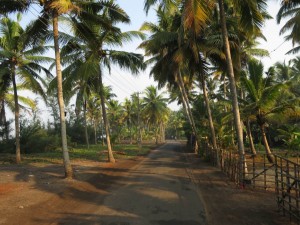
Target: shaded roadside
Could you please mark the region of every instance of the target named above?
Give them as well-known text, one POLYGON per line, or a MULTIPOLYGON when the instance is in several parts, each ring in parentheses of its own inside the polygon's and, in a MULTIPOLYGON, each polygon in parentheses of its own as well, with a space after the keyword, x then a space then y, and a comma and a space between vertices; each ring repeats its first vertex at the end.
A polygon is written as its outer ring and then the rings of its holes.
POLYGON ((205 206, 208 224, 213 225, 254 225, 278 225, 297 224, 293 222, 290 222, 289 217, 285 217, 279 214, 277 206, 275 193, 260 190, 242 189, 239 188, 232 182, 217 168, 212 166, 192 153, 185 153, 186 159, 189 163, 188 172, 192 180, 199 189, 199 191, 205 206))

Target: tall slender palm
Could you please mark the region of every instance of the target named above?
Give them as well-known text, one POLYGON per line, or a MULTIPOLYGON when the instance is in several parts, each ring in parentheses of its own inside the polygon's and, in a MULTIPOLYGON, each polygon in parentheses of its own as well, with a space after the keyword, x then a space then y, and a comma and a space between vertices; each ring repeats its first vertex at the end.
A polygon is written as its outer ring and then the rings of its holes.
POLYGON ((246 99, 248 103, 245 107, 243 111, 250 113, 255 116, 256 116, 256 120, 260 128, 263 142, 265 147, 266 153, 270 162, 274 161, 271 150, 269 146, 265 131, 267 124, 267 116, 273 113, 278 112, 283 110, 287 105, 276 106, 276 103, 284 87, 283 83, 275 84, 271 73, 268 73, 266 78, 263 77, 263 64, 257 61, 253 60, 249 62, 249 75, 246 77, 242 77, 241 80, 244 87, 247 92, 246 99))
POLYGON ((213 148, 217 150, 217 144, 214 126, 213 121, 208 94, 206 83, 208 72, 207 63, 204 58, 203 55, 209 56, 210 52, 215 52, 215 45, 210 45, 206 40, 204 33, 205 29, 208 23, 209 13, 212 8, 213 4, 205 4, 200 1, 185 1, 182 17, 184 22, 181 25, 184 31, 180 39, 181 45, 182 43, 181 50, 182 58, 184 58, 188 65, 188 69, 190 70, 191 76, 196 76, 196 78, 202 86, 202 88, 209 124, 211 140, 213 148))
MULTIPOLYGON (((243 135, 242 126, 240 118, 240 112, 238 102, 238 96, 236 86, 235 76, 234 72, 232 56, 229 43, 228 33, 225 10, 224 3, 225 5, 225 0, 218 0, 218 6, 220 14, 220 24, 222 32, 222 36, 226 58, 227 69, 227 73, 229 78, 230 84, 231 97, 234 119, 235 127, 237 135, 237 139, 239 152, 239 166, 240 174, 239 179, 242 184, 244 177, 245 166, 244 149, 243 135)), ((236 0, 231 2, 234 6, 234 8, 240 17, 239 23, 241 28, 251 35, 259 30, 263 23, 266 5, 265 1, 244 1, 236 0)))
MULTIPOLYGON (((63 78, 63 82, 64 98, 66 102, 69 102, 72 97, 76 95, 75 111, 79 114, 83 111, 84 125, 84 130, 86 142, 87 147, 89 148, 89 139, 87 129, 87 115, 86 117, 87 109, 87 102, 95 89, 94 82, 97 82, 97 76, 92 77, 88 77, 84 76, 80 70, 82 66, 83 62, 79 60, 75 60, 73 63, 65 68, 62 73, 63 78)), ((53 88, 58 85, 52 85, 57 83, 57 79, 53 79, 53 80, 50 84, 50 88, 53 88)), ((66 49, 62 48, 61 54, 64 59, 67 55, 65 57, 65 50, 66 49)))
MULTIPOLYGON (((151 70, 151 74, 158 83, 159 87, 163 87, 164 85, 168 84, 169 87, 176 86, 180 92, 182 96, 182 103, 185 109, 194 134, 197 140, 199 140, 194 120, 189 103, 186 89, 187 87, 185 84, 183 76, 184 71, 183 69, 183 65, 178 58, 178 54, 180 50, 179 35, 178 33, 181 19, 180 14, 175 13, 165 12, 160 7, 157 11, 157 15, 159 19, 159 23, 157 25, 152 23, 144 23, 141 29, 149 31, 152 33, 152 36, 141 44, 140 47, 145 49, 146 55, 153 57, 147 61, 149 65, 155 63, 151 70)), ((197 151, 197 147, 195 145, 195 151, 197 151)))
POLYGON ((89 97, 88 96, 87 105, 87 119, 92 123, 94 131, 94 144, 96 145, 98 142, 97 134, 97 130, 99 127, 100 122, 102 115, 101 110, 100 97, 97 92, 93 91, 89 97))
POLYGON ((123 18, 123 11, 121 14, 115 11, 113 1, 93 1, 59 0, 61 1, 53 0, 26 1, 20 0, 13 0, 11 1, 4 1, 0 8, 0 13, 6 13, 20 11, 27 11, 32 4, 38 3, 43 7, 39 17, 35 22, 35 29, 31 32, 31 36, 36 40, 40 40, 44 34, 44 39, 49 39, 48 30, 49 27, 52 23, 53 30, 52 37, 54 40, 54 45, 56 64, 57 86, 57 96, 59 105, 61 129, 63 156, 65 172, 65 176, 70 179, 73 175, 73 172, 69 157, 67 145, 66 126, 64 107, 62 84, 62 78, 60 58, 58 23, 59 16, 67 13, 77 15, 80 10, 80 16, 90 20, 96 21, 98 23, 109 27, 108 21, 100 17, 96 16, 96 13, 102 10, 106 7, 106 12, 109 14, 118 18, 123 18))
POLYGON ((77 63, 81 64, 76 73, 81 73, 81 76, 88 77, 92 77, 97 80, 92 84, 100 91, 102 114, 105 126, 106 135, 106 139, 108 147, 108 160, 111 162, 115 162, 110 141, 108 122, 105 104, 105 98, 103 85, 104 67, 107 67, 110 71, 110 63, 116 64, 122 68, 130 70, 133 73, 138 73, 139 69, 143 67, 143 58, 140 54, 130 53, 123 51, 119 51, 111 49, 111 46, 121 46, 126 41, 130 40, 134 36, 142 36, 136 32, 130 32, 122 33, 120 29, 115 26, 118 23, 128 23, 130 20, 124 11, 116 5, 112 3, 112 7, 114 7, 114 13, 109 13, 106 7, 101 10, 102 11, 97 12, 104 20, 109 21, 108 25, 104 26, 96 21, 95 22, 87 20, 83 17, 74 18, 76 17, 69 18, 76 37, 69 41, 65 48, 67 52, 66 55, 66 63, 77 63))
MULTIPOLYGON (((63 100, 62 81, 59 46, 58 33, 58 16, 65 13, 72 11, 78 11, 78 7, 75 7, 70 0, 54 1, 56 0, 39 0, 39 4, 43 7, 41 14, 35 22, 35 29, 31 32, 31 36, 36 40, 40 40, 42 35, 48 34, 48 28, 52 21, 53 30, 53 34, 55 54, 56 72, 58 82, 57 83, 57 96, 59 105, 60 113, 61 132, 62 142, 63 157, 65 170, 65 176, 69 178, 73 177, 73 171, 70 163, 68 150, 67 145, 67 141, 64 104, 63 100)), ((31 5, 38 2, 32 1, 23 1, 13 0, 6 4, 1 6, 1 13, 5 13, 19 11, 27 11, 31 5), (12 3, 12 7, 8 6, 12 3)))
POLYGON ((46 98, 43 86, 47 86, 40 74, 42 70, 49 76, 51 76, 50 72, 42 66, 39 63, 52 61, 50 58, 39 55, 46 51, 46 48, 43 48, 42 43, 36 43, 36 45, 32 45, 32 37, 30 33, 32 26, 30 25, 24 29, 20 25, 21 16, 19 13, 17 22, 5 17, 0 20, 0 31, 2 35, 0 39, 0 68, 2 76, 8 78, 8 77, 13 86, 15 110, 15 125, 16 147, 16 162, 21 163, 20 144, 20 134, 19 119, 20 113, 18 93, 17 78, 18 76, 22 81, 22 86, 31 90, 41 95, 44 99, 46 98))
MULTIPOLYGON (((93 123, 94 129, 94 134, 95 144, 97 144, 97 129, 101 123, 101 129, 102 127, 103 121, 102 117, 102 113, 101 98, 98 90, 94 90, 92 86, 91 94, 87 101, 87 116, 89 120, 93 123)), ((104 86, 104 93, 106 101, 106 106, 108 101, 109 101, 117 95, 113 94, 111 86, 104 86)), ((102 133, 102 145, 104 145, 103 132, 102 133)))
POLYGON ((237 139, 239 152, 239 160, 240 182, 243 182, 244 176, 244 164, 245 166, 244 149, 243 134, 242 127, 240 117, 240 112, 239 110, 236 86, 232 61, 230 49, 228 38, 228 33, 226 24, 226 20, 224 6, 224 1, 222 0, 218 0, 218 3, 220 11, 220 22, 222 30, 222 35, 224 46, 226 58, 227 68, 230 85, 232 104, 233 111, 234 117, 235 127, 237 135, 237 139))

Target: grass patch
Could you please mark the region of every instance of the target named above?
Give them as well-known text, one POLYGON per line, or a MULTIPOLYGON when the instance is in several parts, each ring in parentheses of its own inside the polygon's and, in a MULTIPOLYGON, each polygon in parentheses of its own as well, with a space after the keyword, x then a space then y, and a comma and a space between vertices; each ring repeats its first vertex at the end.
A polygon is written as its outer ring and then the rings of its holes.
MULTIPOLYGON (((71 161, 74 160, 85 160, 98 161, 107 159, 107 146, 97 145, 90 145, 90 149, 85 146, 78 146, 69 150, 70 157, 71 161)), ((133 158, 138 156, 142 156, 148 154, 150 150, 156 146, 155 144, 147 144, 143 145, 141 150, 138 149, 138 146, 134 145, 126 144, 120 145, 113 145, 114 156, 116 159, 133 158)), ((62 154, 61 150, 54 150, 49 152, 39 153, 35 153, 24 155, 22 155, 22 164, 39 163, 59 164, 62 163, 62 154)), ((9 164, 13 163, 15 159, 15 154, 0 154, 0 165, 9 164)))

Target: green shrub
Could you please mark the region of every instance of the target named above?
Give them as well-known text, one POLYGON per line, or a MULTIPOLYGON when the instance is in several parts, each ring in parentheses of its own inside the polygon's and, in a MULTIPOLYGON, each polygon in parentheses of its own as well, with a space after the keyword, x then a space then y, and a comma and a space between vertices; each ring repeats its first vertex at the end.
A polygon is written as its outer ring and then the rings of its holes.
POLYGON ((11 153, 11 154, 15 153, 15 139, 11 139, 9 140, 5 140, 0 143, 0 153, 11 153))
POLYGON ((49 134, 45 128, 41 125, 40 121, 29 121, 25 119, 21 122, 20 129, 20 138, 21 152, 24 153, 28 154, 33 153, 37 153, 55 150, 61 146, 61 141, 59 134, 49 134))

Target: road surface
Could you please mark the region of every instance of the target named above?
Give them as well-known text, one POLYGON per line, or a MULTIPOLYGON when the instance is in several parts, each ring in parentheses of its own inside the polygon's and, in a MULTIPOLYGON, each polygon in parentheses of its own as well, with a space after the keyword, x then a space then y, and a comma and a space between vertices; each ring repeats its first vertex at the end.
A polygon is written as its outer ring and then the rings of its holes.
POLYGON ((115 164, 111 164, 86 161, 74 166, 76 179, 69 181, 62 179, 63 169, 60 165, 47 164, 40 166, 14 166, 1 167, 0 179, 0 225, 153 225, 273 225, 281 225, 290 224, 289 219, 278 214, 274 193, 239 189, 217 168, 211 166, 193 154, 183 152, 184 146, 178 142, 169 142, 150 152, 148 156, 130 160, 120 160, 115 164))

